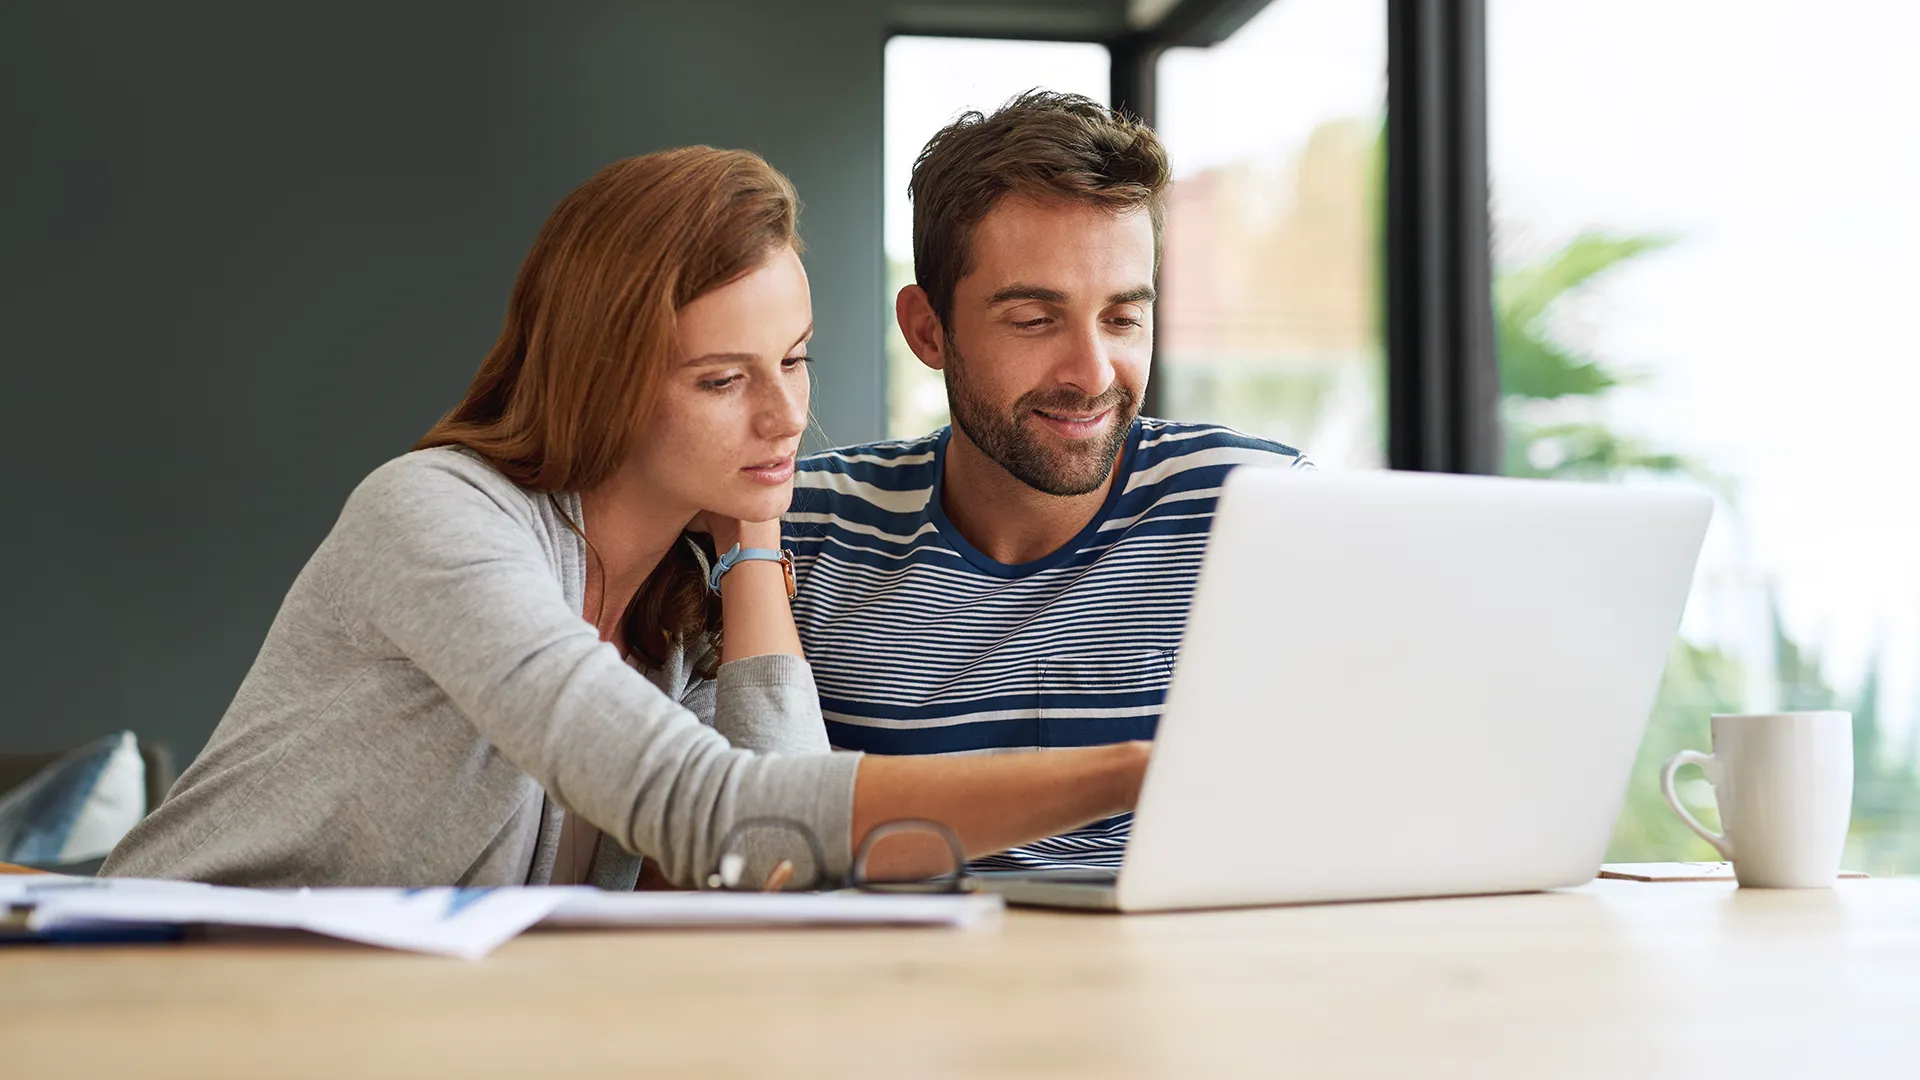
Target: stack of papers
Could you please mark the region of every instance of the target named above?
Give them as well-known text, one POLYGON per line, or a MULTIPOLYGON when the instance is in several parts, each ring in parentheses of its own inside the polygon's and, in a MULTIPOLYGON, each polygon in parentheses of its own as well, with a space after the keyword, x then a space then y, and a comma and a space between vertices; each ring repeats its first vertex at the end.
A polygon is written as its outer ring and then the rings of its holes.
POLYGON ((47 876, 0 877, 0 912, 10 912, 0 924, 0 941, 13 926, 16 938, 43 939, 206 925, 300 930, 376 946, 477 959, 531 927, 616 928, 753 927, 840 925, 945 926, 966 929, 997 929, 1004 909, 998 896, 986 895, 882 895, 851 893, 613 893, 585 887, 428 888, 424 889, 352 888, 257 890, 168 881, 47 876))

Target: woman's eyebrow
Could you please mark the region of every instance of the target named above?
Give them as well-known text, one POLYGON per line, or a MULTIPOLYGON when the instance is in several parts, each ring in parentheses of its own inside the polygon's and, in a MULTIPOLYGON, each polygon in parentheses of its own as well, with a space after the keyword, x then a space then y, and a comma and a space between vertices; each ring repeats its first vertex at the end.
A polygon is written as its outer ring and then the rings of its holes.
MULTIPOLYGON (((683 365, 687 367, 710 366, 739 363, 749 363, 760 358, 757 354, 741 352, 721 352, 701 355, 687 359, 683 365)), ((815 328, 811 323, 804 332, 788 347, 788 351, 806 341, 814 334, 815 328)))
POLYGON ((711 366, 738 363, 747 363, 757 359, 757 355, 750 353, 730 352, 728 353, 715 353, 689 358, 685 363, 686 367, 711 366))

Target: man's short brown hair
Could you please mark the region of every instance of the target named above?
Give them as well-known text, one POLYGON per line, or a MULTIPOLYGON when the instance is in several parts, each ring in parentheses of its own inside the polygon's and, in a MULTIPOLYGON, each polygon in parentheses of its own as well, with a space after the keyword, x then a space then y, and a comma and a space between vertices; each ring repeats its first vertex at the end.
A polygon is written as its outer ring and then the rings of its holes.
POLYGON ((1165 151, 1157 136, 1143 124, 1080 95, 1031 90, 1017 96, 989 115, 970 110, 934 135, 917 158, 910 181, 913 216, 914 272, 934 311, 944 325, 949 319, 956 283, 972 270, 971 243, 973 229, 1008 194, 1094 204, 1118 213, 1146 208, 1152 220, 1157 270, 1164 217, 1164 193, 1171 179, 1165 151))

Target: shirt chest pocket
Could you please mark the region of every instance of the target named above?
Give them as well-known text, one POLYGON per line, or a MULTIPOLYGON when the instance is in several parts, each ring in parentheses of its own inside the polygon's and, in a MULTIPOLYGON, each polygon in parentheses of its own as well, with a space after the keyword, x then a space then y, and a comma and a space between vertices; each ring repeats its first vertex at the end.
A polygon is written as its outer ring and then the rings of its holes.
POLYGON ((1038 745, 1052 747, 1098 745, 1152 737, 1172 674, 1174 651, 1160 648, 1129 648, 1055 655, 1039 662, 1038 745))

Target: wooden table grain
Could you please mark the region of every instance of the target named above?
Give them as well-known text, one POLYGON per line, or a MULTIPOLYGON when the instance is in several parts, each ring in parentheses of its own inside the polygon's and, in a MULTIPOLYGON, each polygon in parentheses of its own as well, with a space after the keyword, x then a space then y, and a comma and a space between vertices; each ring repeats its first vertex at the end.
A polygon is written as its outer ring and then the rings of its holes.
POLYGON ((1884 879, 1812 891, 1739 890, 1731 885, 1606 882, 1545 894, 1124 917, 1013 910, 999 932, 899 931, 532 933, 475 963, 312 941, 196 942, 179 945, 0 948, 0 1074, 7 1077, 542 1076, 1268 1076, 1409 1077, 1920 1076, 1920 879, 1884 879))

